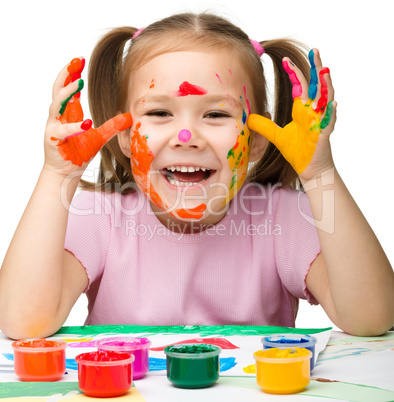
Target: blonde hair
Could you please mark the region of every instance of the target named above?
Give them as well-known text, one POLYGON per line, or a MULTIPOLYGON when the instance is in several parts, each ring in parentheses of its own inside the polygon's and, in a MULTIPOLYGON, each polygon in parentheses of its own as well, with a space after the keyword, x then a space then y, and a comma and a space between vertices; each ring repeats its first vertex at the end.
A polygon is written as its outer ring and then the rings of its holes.
MULTIPOLYGON (((99 126, 119 112, 127 112, 126 105, 128 95, 130 74, 156 56, 169 52, 199 50, 223 50, 231 52, 238 57, 252 84, 254 104, 253 113, 264 114, 268 111, 267 92, 267 85, 261 60, 246 34, 239 28, 224 18, 208 13, 195 14, 184 13, 171 16, 149 25, 135 39, 131 39, 138 29, 133 27, 122 27, 111 30, 97 43, 90 60, 88 82, 88 95, 90 108, 95 127, 99 126)), ((272 59, 275 77, 275 102, 273 110, 273 120, 282 127, 291 121, 292 103, 292 85, 282 66, 283 57, 288 56, 301 70, 307 79, 309 78, 309 65, 301 44, 288 39, 260 41, 266 54, 272 59)), ((101 159, 97 184, 81 181, 81 187, 90 190, 132 192, 135 186, 129 184, 134 182, 129 159, 123 154, 115 137, 101 149, 101 159)), ((297 174, 271 142, 264 155, 248 173, 248 180, 262 184, 297 185, 297 174)))

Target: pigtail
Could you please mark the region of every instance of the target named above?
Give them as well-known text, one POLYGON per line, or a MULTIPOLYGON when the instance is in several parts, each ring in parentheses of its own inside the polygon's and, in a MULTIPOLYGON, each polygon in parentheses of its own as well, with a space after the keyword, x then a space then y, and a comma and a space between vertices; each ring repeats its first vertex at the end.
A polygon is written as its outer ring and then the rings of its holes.
MULTIPOLYGON (((310 72, 304 45, 296 41, 288 39, 277 39, 260 42, 265 54, 271 58, 273 64, 275 79, 275 87, 273 111, 273 121, 282 128, 292 121, 292 116, 293 100, 292 93, 292 85, 290 80, 282 65, 282 61, 284 57, 289 57, 297 66, 302 72, 307 80, 309 80, 310 72)), ((292 167, 273 144, 269 143, 268 147, 263 157, 253 167, 249 173, 249 180, 265 185, 280 183, 284 186, 290 185, 296 188, 301 188, 298 177, 298 175, 292 167)))
MULTIPOLYGON (((101 38, 94 49, 90 59, 88 81, 88 97, 91 114, 95 126, 100 126, 106 121, 122 111, 119 99, 119 94, 121 90, 123 78, 123 57, 126 44, 133 36, 138 29, 131 27, 121 27, 112 30, 101 38)), ((123 189, 119 188, 119 184, 133 181, 130 163, 130 159, 126 157, 120 149, 117 137, 113 137, 100 151, 101 157, 97 184, 91 183, 81 180, 81 187, 86 190, 117 191, 122 191, 123 189)))

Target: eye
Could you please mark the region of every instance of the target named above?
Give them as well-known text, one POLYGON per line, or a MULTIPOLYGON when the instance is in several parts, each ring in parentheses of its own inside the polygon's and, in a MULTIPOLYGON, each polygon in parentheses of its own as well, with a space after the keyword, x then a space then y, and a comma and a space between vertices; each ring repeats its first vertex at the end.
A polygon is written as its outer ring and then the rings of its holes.
POLYGON ((222 118, 226 118, 230 117, 230 115, 224 112, 220 111, 211 111, 213 112, 208 112, 205 116, 204 114, 204 118, 210 118, 215 119, 222 118))
POLYGON ((165 117, 167 117, 171 116, 171 113, 165 110, 154 110, 146 113, 147 116, 165 117))

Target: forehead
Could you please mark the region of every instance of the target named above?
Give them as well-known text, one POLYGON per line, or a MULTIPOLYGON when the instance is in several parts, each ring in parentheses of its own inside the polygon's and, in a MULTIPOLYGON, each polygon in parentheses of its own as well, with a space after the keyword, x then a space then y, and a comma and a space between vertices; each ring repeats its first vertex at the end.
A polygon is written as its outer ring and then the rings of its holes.
POLYGON ((137 95, 147 91, 147 88, 156 88, 156 86, 163 86, 173 90, 177 89, 181 83, 188 82, 203 87, 208 90, 213 89, 218 90, 220 89, 230 91, 241 91, 244 86, 250 87, 249 80, 245 71, 235 55, 231 55, 229 52, 185 51, 181 51, 162 54, 154 58, 130 74, 130 93, 134 99, 137 95))

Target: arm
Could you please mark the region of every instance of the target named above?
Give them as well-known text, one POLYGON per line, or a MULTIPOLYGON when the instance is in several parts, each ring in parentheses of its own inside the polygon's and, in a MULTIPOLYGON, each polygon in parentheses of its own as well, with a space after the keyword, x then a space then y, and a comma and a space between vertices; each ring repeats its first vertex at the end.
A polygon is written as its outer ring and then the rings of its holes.
POLYGON ((333 168, 328 179, 328 185, 320 178, 305 184, 313 215, 317 221, 318 234, 322 250, 322 254, 313 263, 307 277, 307 287, 322 306, 332 321, 340 328, 346 332, 360 336, 369 336, 383 334, 392 327, 394 320, 394 276, 391 266, 374 233, 344 184, 337 171, 333 168), (325 196, 329 191, 331 195, 325 196))
POLYGON ((336 116, 336 106, 333 89, 328 69, 322 67, 318 53, 315 48, 309 55, 311 63, 311 82, 309 86, 299 69, 286 58, 282 62, 293 84, 293 121, 283 128, 277 126, 271 121, 259 115, 250 115, 248 120, 249 128, 261 134, 274 143, 297 172, 309 198, 321 246, 322 253, 314 262, 307 277, 307 287, 320 303, 332 321, 344 331, 357 335, 379 335, 390 329, 394 321, 394 278, 393 271, 387 258, 372 230, 351 196, 336 170, 332 157, 329 138, 334 128, 336 116))
POLYGON ((69 181, 63 177, 51 171, 44 168, 41 173, 34 191, 18 226, 8 250, 2 267, 0 271, 0 328, 8 336, 14 339, 43 337, 48 336, 58 330, 66 319, 73 305, 86 286, 88 281, 84 268, 78 266, 79 262, 70 254, 64 251, 64 244, 68 215, 68 211, 62 201, 62 192, 67 192, 67 198, 71 200, 79 180, 69 181))
POLYGON ((83 172, 89 162, 106 142, 120 131, 128 128, 132 123, 130 114, 125 114, 114 117, 97 129, 91 128, 91 124, 81 123, 83 115, 77 94, 81 87, 79 79, 83 66, 80 59, 75 59, 62 70, 53 86, 53 99, 46 128, 44 144, 45 150, 45 163, 33 193, 14 235, 0 271, 0 328, 10 338, 22 338, 45 337, 57 331, 65 321, 74 303, 86 287, 88 280, 85 270, 76 258, 64 250, 64 246, 68 217, 68 206, 74 195, 83 172))

